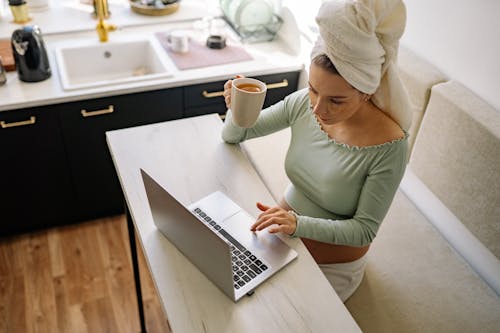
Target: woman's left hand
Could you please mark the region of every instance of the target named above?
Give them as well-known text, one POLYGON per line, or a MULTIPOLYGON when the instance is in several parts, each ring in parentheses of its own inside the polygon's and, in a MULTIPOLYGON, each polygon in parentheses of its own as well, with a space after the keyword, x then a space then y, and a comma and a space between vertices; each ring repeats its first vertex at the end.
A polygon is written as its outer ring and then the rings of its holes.
POLYGON ((290 235, 294 234, 296 230, 297 224, 296 216, 288 212, 280 207, 270 207, 258 202, 257 206, 262 212, 258 217, 256 221, 251 227, 251 231, 259 231, 269 227, 268 231, 271 233, 283 232, 284 233, 290 235))

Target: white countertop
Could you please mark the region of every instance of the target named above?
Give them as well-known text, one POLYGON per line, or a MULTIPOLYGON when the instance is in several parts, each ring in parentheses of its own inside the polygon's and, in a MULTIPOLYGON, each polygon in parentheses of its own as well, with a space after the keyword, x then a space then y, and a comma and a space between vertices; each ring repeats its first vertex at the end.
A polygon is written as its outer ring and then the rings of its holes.
MULTIPOLYGON (((97 21, 92 17, 93 7, 88 4, 83 4, 78 0, 49 0, 49 8, 41 11, 32 9, 28 9, 31 19, 26 25, 32 25, 36 24, 40 26, 44 35, 94 30, 97 21)), ((176 22, 196 19, 208 16, 219 15, 220 11, 217 5, 217 0, 181 0, 179 10, 169 15, 161 16, 149 16, 138 14, 132 11, 127 0, 108 0, 109 8, 111 14, 109 21, 116 25, 123 27, 139 26, 144 25, 176 22)), ((6 4, 2 14, 0 9, 0 39, 10 39, 13 31, 24 25, 13 23, 13 18, 10 10, 6 4)))
MULTIPOLYGON (((212 114, 106 132, 108 145, 136 231, 138 243, 142 248, 162 305, 168 317, 172 332, 210 332, 225 333, 266 332, 281 333, 324 332, 361 333, 361 330, 299 238, 295 238, 279 235, 282 240, 297 251, 299 257, 257 288, 251 297, 244 297, 236 303, 231 300, 203 275, 155 226, 139 169, 144 169, 160 184, 176 195, 176 199, 188 205, 215 191, 221 191, 238 203, 250 216, 256 216, 260 213, 255 205, 256 201, 275 202, 240 145, 224 144, 220 136, 222 122, 217 115, 212 114), (195 159, 206 161, 203 163, 191 163, 195 159)), ((251 238, 257 244, 256 238, 264 239, 255 233, 251 238)))
MULTIPOLYGON (((237 74, 250 75, 262 75, 303 69, 304 57, 302 51, 298 51, 300 44, 300 34, 293 38, 293 27, 285 26, 281 29, 287 34, 279 36, 272 42, 243 44, 247 52, 251 54, 254 60, 180 71, 172 64, 173 76, 167 78, 94 88, 69 91, 63 90, 60 80, 54 53, 55 47, 70 40, 97 40, 97 34, 94 29, 87 31, 46 34, 42 30, 52 72, 52 76, 44 81, 33 83, 28 83, 20 81, 17 76, 17 72, 7 72, 7 84, 0 86, 0 111, 4 111, 36 106, 47 105, 80 100, 174 87, 229 79, 237 74)), ((143 25, 121 26, 120 30, 110 33, 109 40, 118 39, 129 34, 151 36, 156 32, 179 28, 184 29, 193 29, 194 24, 201 16, 195 16, 202 12, 209 13, 206 8, 202 8, 205 2, 200 0, 183 0, 182 5, 187 8, 188 4, 194 8, 191 14, 182 14, 184 18, 179 22, 167 22, 143 25)), ((237 37, 233 32, 228 30, 229 43, 239 44, 237 37)), ((168 62, 172 62, 166 52, 161 54, 168 62)), ((112 18, 107 21, 114 24, 121 25, 112 18)), ((93 20, 86 18, 93 26, 93 20)))

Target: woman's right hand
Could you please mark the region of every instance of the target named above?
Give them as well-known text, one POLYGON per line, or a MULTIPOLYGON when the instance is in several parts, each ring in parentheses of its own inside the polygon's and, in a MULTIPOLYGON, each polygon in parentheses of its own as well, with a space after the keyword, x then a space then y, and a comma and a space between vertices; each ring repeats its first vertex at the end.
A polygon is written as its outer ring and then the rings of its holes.
MULTIPOLYGON (((231 101, 231 94, 232 84, 232 80, 228 80, 224 85, 224 91, 223 95, 225 100, 226 108, 229 109, 230 109, 231 101)), ((242 78, 245 76, 240 75, 237 75, 236 78, 242 78)))

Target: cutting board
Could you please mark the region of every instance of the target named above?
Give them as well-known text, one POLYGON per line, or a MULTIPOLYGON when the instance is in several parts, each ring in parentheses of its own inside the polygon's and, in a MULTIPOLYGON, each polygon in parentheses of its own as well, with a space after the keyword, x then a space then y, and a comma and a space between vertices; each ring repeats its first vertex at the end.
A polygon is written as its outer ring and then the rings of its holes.
POLYGON ((15 66, 15 61, 14 59, 10 40, 0 40, 0 56, 2 59, 2 64, 4 67, 6 71, 14 71, 16 67, 15 66))

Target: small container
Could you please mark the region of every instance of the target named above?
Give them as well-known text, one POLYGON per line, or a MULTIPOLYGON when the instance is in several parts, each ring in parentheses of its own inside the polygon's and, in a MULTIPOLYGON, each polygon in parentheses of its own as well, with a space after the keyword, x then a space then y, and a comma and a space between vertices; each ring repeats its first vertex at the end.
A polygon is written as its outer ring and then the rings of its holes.
POLYGON ((22 24, 30 21, 31 18, 30 18, 27 4, 25 0, 9 0, 9 6, 12 13, 14 19, 14 23, 18 23, 22 24))
POLYGON ((226 47, 226 39, 224 36, 218 35, 211 35, 207 38, 206 45, 207 47, 213 49, 222 49, 226 47))

